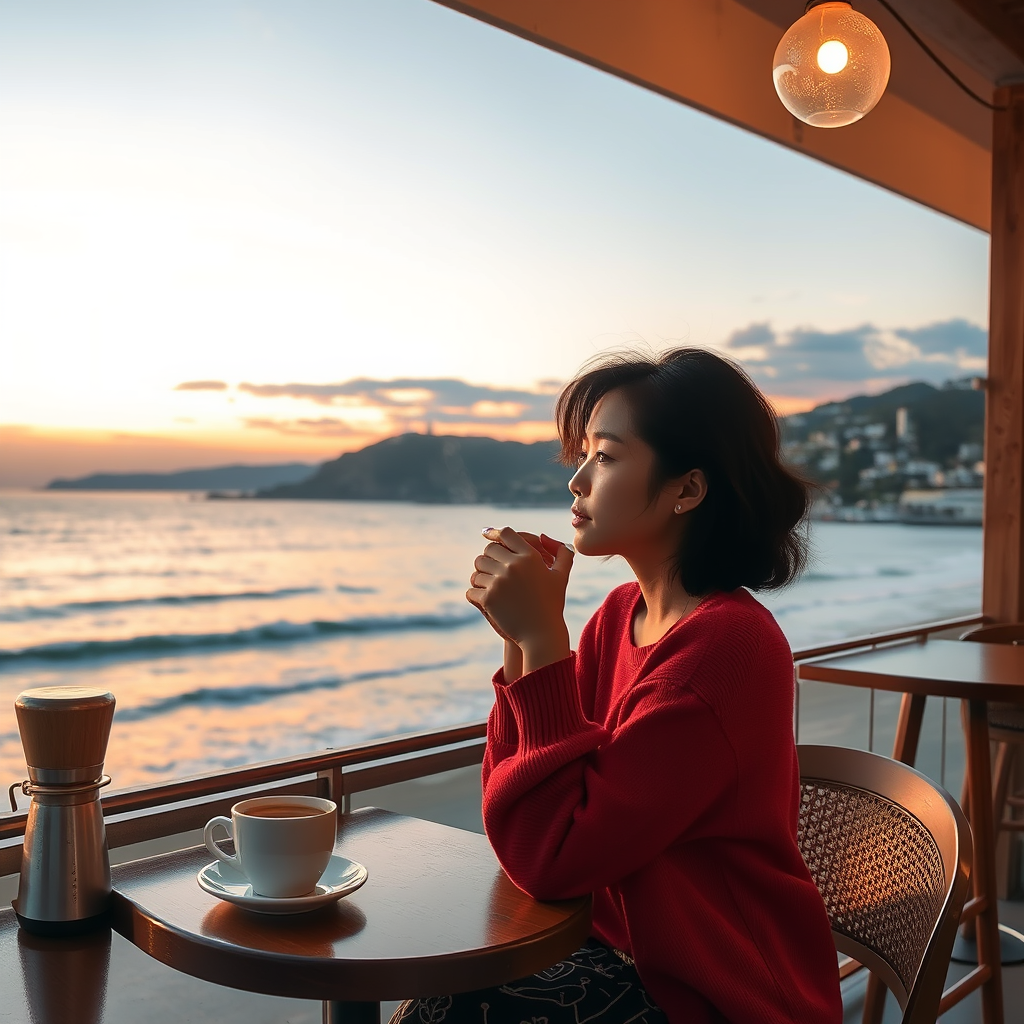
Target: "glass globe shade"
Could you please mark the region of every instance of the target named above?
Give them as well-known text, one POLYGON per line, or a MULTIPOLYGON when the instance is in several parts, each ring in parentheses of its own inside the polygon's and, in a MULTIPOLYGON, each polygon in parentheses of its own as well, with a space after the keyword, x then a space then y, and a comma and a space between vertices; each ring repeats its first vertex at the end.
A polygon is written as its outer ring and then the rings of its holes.
POLYGON ((884 92, 890 74, 890 55, 884 37, 873 22, 844 2, 827 2, 816 5, 795 22, 779 42, 773 61, 773 78, 776 90, 784 106, 799 120, 816 127, 840 127, 857 121, 874 107, 884 92))

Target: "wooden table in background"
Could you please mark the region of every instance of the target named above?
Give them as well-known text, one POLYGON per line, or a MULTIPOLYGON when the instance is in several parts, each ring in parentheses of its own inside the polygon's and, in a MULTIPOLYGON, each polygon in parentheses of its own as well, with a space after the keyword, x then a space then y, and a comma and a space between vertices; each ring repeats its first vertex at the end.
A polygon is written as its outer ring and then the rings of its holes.
POLYGON ((264 994, 323 1000, 325 1022, 378 1022, 380 1001, 467 991, 498 985, 540 971, 579 949, 590 933, 590 897, 559 903, 538 903, 515 887, 500 868, 485 836, 376 809, 362 809, 340 818, 337 853, 367 866, 369 878, 362 888, 337 903, 307 914, 274 917, 254 914, 221 901, 199 889, 195 874, 211 859, 205 847, 150 858, 114 868, 113 928, 154 958, 178 970, 218 984, 264 994))
MULTIPOLYGON (((1024 646, 942 640, 927 640, 802 663, 797 667, 801 679, 903 693, 893 757, 912 766, 916 758, 926 696, 951 697, 964 702, 970 815, 974 838, 973 897, 964 908, 964 919, 977 918, 978 967, 945 994, 940 1013, 981 984, 984 1024, 1004 1024, 1000 953, 987 701, 1024 702, 1024 646)), ((880 1021, 886 989, 872 975, 865 1004, 864 1021, 880 1021)))

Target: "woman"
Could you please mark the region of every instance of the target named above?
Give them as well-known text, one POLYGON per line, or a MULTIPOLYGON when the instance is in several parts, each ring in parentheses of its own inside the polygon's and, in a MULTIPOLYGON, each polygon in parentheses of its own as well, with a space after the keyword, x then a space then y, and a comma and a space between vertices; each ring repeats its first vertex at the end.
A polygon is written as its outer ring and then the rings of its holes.
POLYGON ((395 1018, 517 1024, 542 1017, 552 1024, 590 1020, 682 1024, 837 1024, 842 1018, 836 958, 824 907, 797 848, 798 768, 793 737, 792 652, 771 614, 747 591, 785 586, 803 566, 807 488, 780 463, 777 423, 765 398, 738 367, 706 350, 683 348, 654 359, 619 357, 601 360, 566 386, 555 407, 564 458, 579 467, 570 482, 575 551, 588 555, 621 555, 638 580, 614 589, 583 631, 573 655, 562 611, 574 551, 547 537, 489 528, 466 595, 506 641, 483 765, 483 816, 488 837, 511 880, 539 900, 594 894, 593 939, 573 957, 536 976, 493 990, 405 1003, 395 1018))

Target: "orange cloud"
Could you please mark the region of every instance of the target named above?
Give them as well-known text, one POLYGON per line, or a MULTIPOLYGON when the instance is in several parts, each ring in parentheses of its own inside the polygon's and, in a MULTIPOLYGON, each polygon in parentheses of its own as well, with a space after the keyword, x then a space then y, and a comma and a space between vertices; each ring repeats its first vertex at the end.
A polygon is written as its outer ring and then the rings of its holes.
MULTIPOLYGON (((259 464, 286 461, 316 461, 334 457, 339 453, 338 442, 329 438, 256 436, 237 431, 183 438, 179 437, 90 430, 48 430, 18 425, 0 425, 0 488, 38 488, 57 477, 75 477, 97 472, 167 472, 237 463, 259 464)), ((352 447, 361 447, 368 439, 353 439, 352 447)))
POLYGON ((180 391, 222 391, 226 390, 228 386, 226 382, 217 380, 196 380, 183 382, 177 385, 173 390, 180 391))

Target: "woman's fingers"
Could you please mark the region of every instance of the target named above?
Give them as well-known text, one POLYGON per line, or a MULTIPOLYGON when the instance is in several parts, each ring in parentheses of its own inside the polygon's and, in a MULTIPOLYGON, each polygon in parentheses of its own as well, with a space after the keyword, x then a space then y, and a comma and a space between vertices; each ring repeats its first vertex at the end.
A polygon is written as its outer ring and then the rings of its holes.
POLYGON ((505 641, 514 642, 510 636, 500 628, 491 616, 487 612, 482 603, 485 598, 487 592, 485 588, 471 586, 466 593, 467 601, 476 607, 482 614, 494 631, 505 641))
POLYGON ((535 550, 539 552, 547 566, 550 567, 553 561, 553 556, 546 548, 543 539, 544 535, 537 535, 527 532, 519 531, 521 537, 527 541, 535 550))
POLYGON ((476 557, 474 564, 474 568, 478 571, 494 576, 496 572, 500 571, 504 564, 498 561, 486 553, 484 553, 476 557))
POLYGON ((486 545, 482 554, 489 558, 497 564, 504 566, 508 566, 519 556, 504 546, 495 542, 486 545))
POLYGON ((489 540, 503 546, 514 553, 524 554, 529 553, 532 549, 531 545, 515 531, 509 527, 500 528, 492 527, 487 527, 482 530, 483 536, 489 540))
POLYGON ((573 556, 572 548, 541 535, 521 534, 509 528, 488 528, 482 531, 488 542, 482 554, 476 557, 466 593, 467 601, 477 607, 499 635, 521 646, 525 643, 547 648, 562 642, 565 637, 564 609, 565 591, 573 556))
POLYGON ((552 556, 557 555, 559 549, 566 548, 573 550, 572 546, 542 533, 538 539, 546 551, 552 554, 552 556))

